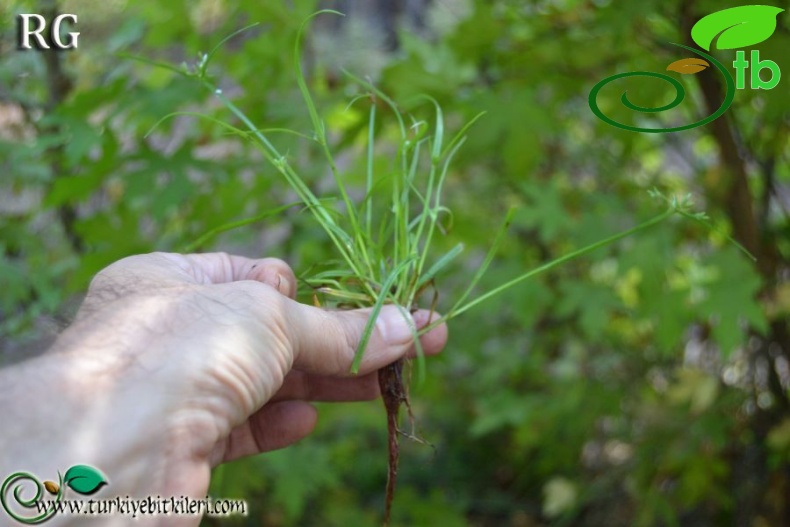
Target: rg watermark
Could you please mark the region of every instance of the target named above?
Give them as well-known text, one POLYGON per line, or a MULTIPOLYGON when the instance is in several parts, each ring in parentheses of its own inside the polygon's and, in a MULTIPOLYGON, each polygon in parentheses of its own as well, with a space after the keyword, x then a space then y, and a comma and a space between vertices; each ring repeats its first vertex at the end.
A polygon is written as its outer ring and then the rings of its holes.
POLYGON ((49 49, 64 50, 77 49, 80 33, 75 31, 66 32, 61 29, 65 23, 75 27, 78 21, 78 15, 65 13, 56 16, 49 21, 42 14, 18 14, 17 19, 17 32, 18 50, 25 50, 35 49, 42 50, 49 49))

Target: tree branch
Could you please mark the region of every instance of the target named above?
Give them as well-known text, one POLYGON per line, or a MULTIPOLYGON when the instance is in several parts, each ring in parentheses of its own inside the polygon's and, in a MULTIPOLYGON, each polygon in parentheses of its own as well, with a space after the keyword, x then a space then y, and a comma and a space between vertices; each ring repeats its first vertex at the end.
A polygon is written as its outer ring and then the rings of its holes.
MULTIPOLYGON (((73 83, 62 67, 61 52, 52 48, 40 51, 45 64, 47 84, 49 96, 45 108, 47 112, 53 111, 65 100, 73 88, 73 83)), ((74 228, 77 218, 77 212, 74 206, 66 203, 58 207, 57 214, 64 230, 65 235, 71 246, 77 252, 82 252, 84 244, 74 228)), ((53 183, 58 177, 62 177, 64 170, 63 163, 64 147, 61 143, 48 149, 53 183)), ((46 20, 52 20, 60 13, 56 2, 48 1, 42 13, 46 20)), ((57 133, 60 127, 56 124, 40 130, 45 133, 57 133)))

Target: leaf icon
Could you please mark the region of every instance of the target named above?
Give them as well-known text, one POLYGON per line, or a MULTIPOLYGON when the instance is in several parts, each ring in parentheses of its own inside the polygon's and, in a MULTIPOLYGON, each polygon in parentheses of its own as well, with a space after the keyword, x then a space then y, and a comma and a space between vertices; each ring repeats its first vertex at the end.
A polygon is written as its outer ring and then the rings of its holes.
POLYGON ((52 481, 44 481, 43 484, 45 488, 49 493, 54 495, 58 493, 59 489, 60 488, 58 484, 52 481))
POLYGON ((674 71, 683 74, 694 74, 700 72, 711 65, 703 59, 697 58, 687 58, 685 59, 677 60, 669 65, 666 69, 668 71, 674 71))
POLYGON ((722 10, 705 16, 694 25, 691 32, 692 39, 702 48, 709 51, 714 40, 718 35, 717 48, 722 49, 730 49, 751 46, 767 40, 774 32, 777 24, 776 17, 785 9, 763 5, 746 5, 722 10))
POLYGON ((106 476, 96 468, 86 465, 75 465, 68 469, 65 474, 64 479, 65 484, 80 494, 90 494, 94 492, 102 485, 108 483, 106 476))

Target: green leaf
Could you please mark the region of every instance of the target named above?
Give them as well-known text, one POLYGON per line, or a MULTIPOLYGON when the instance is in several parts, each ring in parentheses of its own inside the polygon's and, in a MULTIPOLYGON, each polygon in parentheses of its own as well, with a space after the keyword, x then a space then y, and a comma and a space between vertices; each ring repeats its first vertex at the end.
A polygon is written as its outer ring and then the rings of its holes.
POLYGON ((433 279, 436 274, 454 259, 459 254, 463 251, 463 243, 459 243, 435 262, 428 271, 421 276, 416 287, 418 289, 433 279))
POLYGON ((517 227, 524 227, 530 229, 537 229, 543 242, 550 243, 559 238, 573 227, 573 222, 563 202, 564 194, 561 184, 556 180, 551 180, 545 184, 534 181, 525 182, 521 186, 521 190, 529 206, 520 208, 513 219, 513 224, 517 227))
POLYGON ((64 483, 77 492, 81 494, 91 494, 104 484, 109 483, 106 477, 102 472, 95 468, 87 465, 75 465, 68 469, 64 477, 64 483))
POLYGON ((104 181, 106 174, 92 171, 88 174, 71 176, 62 176, 55 180, 49 192, 44 199, 44 205, 50 207, 56 207, 66 203, 76 203, 88 199, 104 181))
POLYGON ((691 33, 693 41, 709 52, 713 41, 718 35, 717 48, 722 49, 731 49, 751 46, 767 40, 774 33, 777 24, 776 19, 778 14, 785 10, 774 6, 756 5, 748 5, 721 10, 704 17, 693 26, 691 33))
MULTIPOLYGON (((271 481, 277 481, 272 486, 270 492, 271 503, 282 510, 285 517, 295 524, 311 502, 328 489, 335 488, 339 483, 339 478, 333 465, 329 450, 316 445, 303 444, 298 451, 286 449, 274 452, 272 456, 266 456, 265 473, 272 475, 271 481)), ((241 465, 236 473, 240 479, 249 479, 243 475, 249 472, 248 465, 241 465)))
POLYGON ((578 314, 580 328, 590 340, 597 341, 602 337, 613 313, 616 309, 621 307, 621 303, 610 288, 603 286, 582 281, 563 281, 560 287, 562 292, 556 307, 559 316, 566 316, 578 314))
POLYGON ((728 247, 711 255, 708 261, 715 273, 715 280, 707 285, 704 299, 696 305, 697 312, 706 314, 712 322, 712 335, 721 348, 724 357, 728 357, 736 347, 742 345, 746 338, 745 325, 760 333, 765 333, 768 329, 768 321, 756 296, 762 288, 762 281, 752 266, 735 250, 728 247))
MULTIPOLYGON (((373 331, 375 323, 381 309, 388 298, 387 291, 389 291, 402 271, 412 264, 415 258, 408 258, 400 263, 391 273, 381 288, 382 293, 377 297, 370 314, 369 319, 364 329, 352 363, 350 372, 355 375, 358 373, 362 358, 373 331)), ((416 346, 420 342, 415 342, 416 346)))

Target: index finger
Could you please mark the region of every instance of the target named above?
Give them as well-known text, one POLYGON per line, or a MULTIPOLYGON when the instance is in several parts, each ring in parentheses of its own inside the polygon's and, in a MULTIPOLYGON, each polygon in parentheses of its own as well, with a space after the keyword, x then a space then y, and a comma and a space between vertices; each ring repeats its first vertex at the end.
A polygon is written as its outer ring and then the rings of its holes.
POLYGON ((185 254, 156 252, 148 254, 130 256, 117 261, 100 271, 92 280, 86 297, 79 312, 78 317, 86 317, 108 303, 127 295, 152 291, 189 284, 207 285, 249 280, 267 284, 293 300, 296 294, 296 279, 292 270, 284 261, 274 258, 253 259, 223 253, 185 254))
POLYGON ((268 284, 290 298, 294 298, 296 293, 296 278, 290 266, 282 260, 275 258, 267 258, 255 259, 220 252, 209 253, 178 255, 182 258, 182 269, 191 275, 199 284, 216 284, 247 280, 252 280, 268 284))

